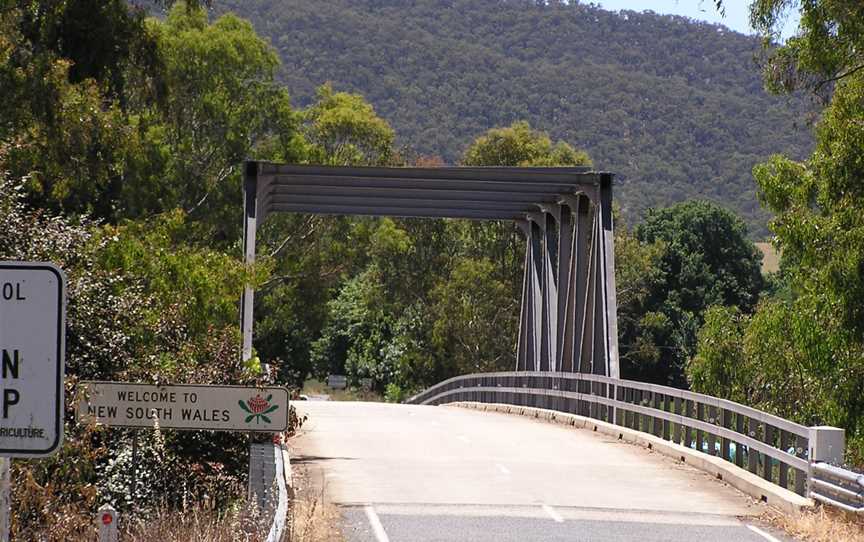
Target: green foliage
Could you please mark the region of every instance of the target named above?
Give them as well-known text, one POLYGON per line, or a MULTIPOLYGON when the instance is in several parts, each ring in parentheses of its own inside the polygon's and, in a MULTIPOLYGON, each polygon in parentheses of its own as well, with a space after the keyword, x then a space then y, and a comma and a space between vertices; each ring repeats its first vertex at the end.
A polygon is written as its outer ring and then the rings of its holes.
POLYGON ((393 149, 394 133, 387 122, 377 116, 372 106, 359 95, 340 92, 334 92, 331 85, 327 84, 316 89, 316 102, 304 112, 304 133, 311 146, 309 150, 311 162, 329 165, 388 165, 393 158, 393 149))
MULTIPOLYGON (((699 351, 687 371, 696 390, 732 397, 806 424, 830 424, 847 429, 847 459, 860 466, 864 460, 864 395, 860 394, 864 381, 864 211, 864 164, 864 130, 860 124, 864 111, 864 76, 860 71, 864 14, 860 2, 822 0, 800 3, 801 23, 798 36, 779 48, 770 59, 766 81, 775 91, 806 87, 823 93, 831 101, 816 129, 817 147, 808 160, 801 162, 777 155, 753 169, 762 201, 776 216, 770 223, 775 245, 782 254, 780 279, 775 297, 761 303, 752 318, 716 312, 700 336, 699 351), (735 370, 721 368, 724 361, 735 370)), ((767 1, 752 3, 754 25, 767 34, 775 27, 781 14, 792 6, 787 2, 767 1)))
POLYGON ((463 165, 488 165, 528 167, 535 166, 591 166, 591 161, 585 151, 578 151, 564 141, 559 141, 553 145, 547 133, 533 130, 526 121, 519 121, 506 128, 494 128, 476 139, 465 152, 462 159, 463 165))
MULTIPOLYGON (((777 156, 754 170, 763 201, 777 216, 771 223, 776 244, 783 254, 782 265, 787 283, 782 297, 761 307, 744 332, 747 362, 752 360, 755 390, 751 402, 808 423, 814 421, 845 427, 853 439, 862 439, 864 405, 860 391, 864 377, 864 345, 862 319, 864 314, 864 216, 862 212, 864 168, 861 161, 864 139, 860 120, 864 112, 864 75, 854 74, 838 82, 832 101, 817 129, 818 145, 810 159, 801 163, 777 156)), ((860 463, 864 457, 852 446, 849 458, 860 463)), ((712 354, 710 345, 706 345, 705 357, 712 354)))
POLYGON ((659 240, 649 244, 641 242, 621 224, 615 224, 615 271, 618 312, 619 353, 624 377, 635 378, 657 366, 663 356, 669 356, 664 341, 670 322, 666 315, 649 307, 648 302, 652 295, 663 287, 665 281, 664 272, 661 262, 666 250, 666 244, 659 240))
POLYGON ((205 10, 191 10, 179 3, 169 13, 165 23, 149 19, 147 28, 155 36, 160 60, 164 67, 160 80, 149 85, 158 89, 154 94, 144 85, 145 93, 134 96, 137 101, 146 105, 141 114, 131 119, 141 137, 141 147, 134 150, 132 170, 138 176, 126 183, 123 204, 127 216, 138 216, 180 207, 211 226, 217 239, 236 238, 241 221, 239 209, 235 203, 240 197, 239 164, 248 157, 294 161, 302 146, 297 130, 299 120, 291 109, 287 91, 272 80, 279 60, 266 42, 257 36, 249 23, 232 15, 224 15, 210 25, 205 10))
POLYGON ((637 361, 638 365, 624 365, 624 371, 631 377, 680 386, 685 385, 684 364, 695 352, 697 331, 703 322, 705 310, 711 305, 734 306, 745 312, 753 311, 763 284, 760 268, 761 254, 747 236, 746 225, 729 211, 704 201, 692 201, 649 213, 645 221, 635 229, 636 237, 644 244, 661 243, 664 247, 650 292, 641 304, 642 320, 635 327, 633 345, 643 351, 651 342, 664 351, 659 354, 648 349, 644 355, 626 361, 637 361), (652 341, 640 341, 640 337, 650 336, 652 341))
POLYGON ((511 297, 508 285, 495 277, 495 265, 489 259, 460 259, 454 262, 449 279, 438 284, 431 292, 432 303, 429 309, 434 320, 431 345, 447 355, 442 357, 450 368, 447 373, 460 374, 506 370, 515 366, 516 331, 518 327, 519 306, 517 301, 511 297))
POLYGON ((751 175, 752 166, 778 151, 800 160, 812 145, 804 111, 809 105, 796 98, 776 98, 765 93, 752 60, 761 50, 759 39, 731 32, 719 26, 677 17, 631 11, 612 13, 585 2, 529 2, 498 0, 423 0, 408 2, 369 0, 329 0, 312 3, 295 0, 228 0, 214 4, 216 10, 233 10, 251 19, 260 33, 267 35, 285 63, 279 75, 299 104, 314 103, 316 87, 330 80, 334 89, 361 93, 399 133, 399 144, 455 164, 476 134, 523 119, 552 137, 576 144, 590 155, 598 168, 617 173, 616 197, 628 222, 635 225, 646 211, 697 197, 712 200, 736 211, 747 222, 753 237, 765 237, 768 213, 758 207, 751 175))
POLYGON ((813 0, 793 3, 786 0, 760 0, 751 2, 751 25, 764 36, 767 44, 777 38, 782 24, 790 10, 798 8, 800 17, 798 33, 780 46, 769 50, 763 73, 768 88, 776 92, 791 92, 800 88, 806 88, 829 96, 833 82, 844 78, 864 68, 864 54, 861 47, 864 42, 864 4, 856 0, 813 0))
MULTIPOLYGON (((56 536, 80 537, 87 527, 65 516, 92 517, 93 506, 108 499, 125 509, 129 504, 129 432, 89 427, 75 422, 76 386, 79 379, 130 381, 251 383, 253 378, 237 362, 237 324, 215 316, 220 311, 218 292, 226 293, 237 286, 223 260, 176 245, 173 251, 165 250, 168 225, 154 228, 150 237, 129 238, 133 229, 104 228, 86 220, 70 219, 27 209, 21 184, 4 173, 0 175, 0 260, 52 261, 65 270, 68 278, 66 346, 66 401, 65 440, 59 455, 33 462, 18 461, 16 476, 27 483, 16 484, 14 533, 23 540, 53 524, 56 536), (174 284, 159 282, 161 271, 177 272, 174 284), (121 259, 146 245, 133 262, 121 259), (222 285, 214 284, 222 272, 222 285)), ((245 438, 228 433, 215 437, 198 433, 174 433, 160 437, 144 437, 138 471, 140 480, 153 480, 153 484, 141 485, 135 503, 164 501, 177 504, 185 498, 198 498, 204 494, 230 496, 224 489, 237 483, 245 438)))

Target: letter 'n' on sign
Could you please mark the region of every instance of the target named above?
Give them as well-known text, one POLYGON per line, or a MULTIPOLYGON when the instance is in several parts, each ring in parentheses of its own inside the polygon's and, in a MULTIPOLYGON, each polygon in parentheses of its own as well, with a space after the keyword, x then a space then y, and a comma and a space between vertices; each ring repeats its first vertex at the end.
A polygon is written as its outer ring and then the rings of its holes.
POLYGON ((0 336, 0 432, 0 455, 15 457, 41 457, 56 453, 63 440, 65 324, 65 293, 66 281, 64 273, 53 264, 34 262, 0 262, 0 320, 4 329, 0 336))

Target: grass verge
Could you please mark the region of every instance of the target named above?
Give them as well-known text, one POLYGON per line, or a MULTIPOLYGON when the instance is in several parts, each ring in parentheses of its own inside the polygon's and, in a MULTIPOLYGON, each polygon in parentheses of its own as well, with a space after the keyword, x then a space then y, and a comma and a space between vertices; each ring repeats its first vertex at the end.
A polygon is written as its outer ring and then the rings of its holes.
POLYGON ((864 542, 864 520, 851 514, 819 506, 812 510, 793 515, 784 514, 774 510, 767 511, 765 519, 767 522, 800 540, 811 542, 864 542))
POLYGON ((341 518, 338 507, 328 500, 323 473, 319 471, 313 476, 308 466, 292 464, 292 471, 294 487, 294 499, 292 505, 290 522, 289 537, 289 542, 344 542, 345 538, 338 528, 341 518))

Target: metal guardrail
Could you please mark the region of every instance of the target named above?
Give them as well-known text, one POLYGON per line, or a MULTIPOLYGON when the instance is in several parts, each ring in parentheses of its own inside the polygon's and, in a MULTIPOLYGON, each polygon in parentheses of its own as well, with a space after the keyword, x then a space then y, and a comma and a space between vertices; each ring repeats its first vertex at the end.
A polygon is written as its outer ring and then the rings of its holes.
POLYGON ((440 383, 408 399, 406 403, 435 405, 457 401, 499 403, 548 409, 581 415, 647 433, 728 461, 784 488, 804 496, 816 488, 808 488, 811 471, 811 461, 816 461, 822 447, 816 445, 820 430, 839 431, 835 428, 812 428, 730 401, 688 391, 658 385, 579 373, 523 372, 503 372, 458 376, 440 383))
POLYGON ((810 497, 823 503, 831 505, 852 513, 864 514, 864 475, 841 468, 822 463, 814 463, 811 467, 811 482, 810 497))
POLYGON ((259 509, 268 517, 272 514, 266 542, 278 542, 285 531, 289 497, 286 479, 287 473, 281 446, 274 443, 255 443, 250 446, 249 498, 255 501, 259 509))

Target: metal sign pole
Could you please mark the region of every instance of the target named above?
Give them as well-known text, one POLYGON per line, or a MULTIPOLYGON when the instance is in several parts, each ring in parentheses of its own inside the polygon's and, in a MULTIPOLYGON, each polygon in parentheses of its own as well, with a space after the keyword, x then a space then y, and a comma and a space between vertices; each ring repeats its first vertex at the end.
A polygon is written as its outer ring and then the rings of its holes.
POLYGON ((131 468, 131 491, 130 495, 133 506, 136 500, 137 482, 137 473, 138 451, 138 430, 133 430, 131 468))
POLYGON ((0 542, 9 542, 10 538, 11 499, 11 476, 10 472, 11 462, 11 458, 7 457, 0 457, 0 542))

